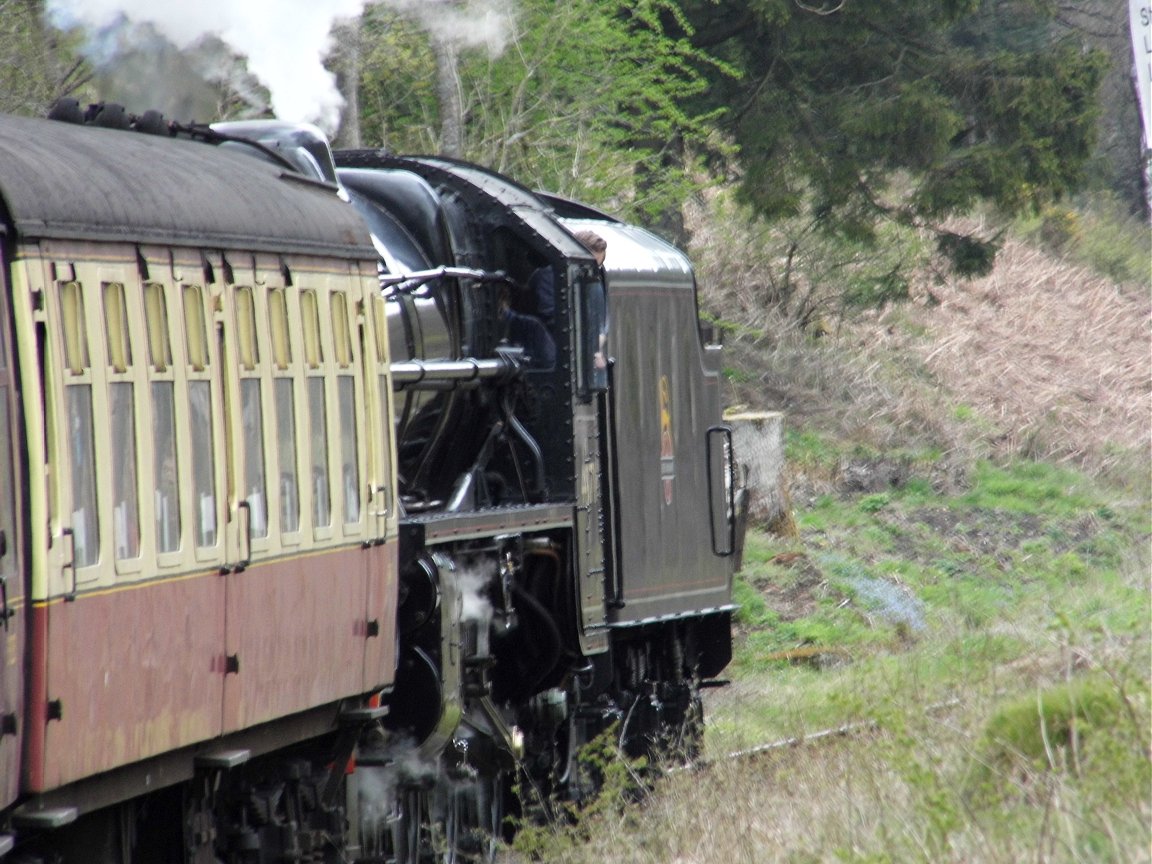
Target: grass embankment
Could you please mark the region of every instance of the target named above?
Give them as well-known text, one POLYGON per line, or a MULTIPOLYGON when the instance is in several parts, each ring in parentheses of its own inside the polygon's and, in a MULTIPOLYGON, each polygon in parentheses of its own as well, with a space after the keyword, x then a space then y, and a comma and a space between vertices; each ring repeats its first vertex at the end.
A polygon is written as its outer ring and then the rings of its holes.
MULTIPOLYGON (((728 767, 720 774, 760 801, 759 840, 732 847, 730 856, 747 861, 1147 861, 1152 774, 1149 761, 1150 681, 1147 510, 1143 505, 1117 508, 1113 494, 1074 472, 1030 462, 1005 469, 979 464, 965 493, 943 498, 915 481, 900 490, 845 499, 826 497, 800 516, 800 539, 786 545, 754 537, 740 591, 742 640, 731 690, 714 700, 709 745, 713 754, 826 728, 874 720, 870 731, 831 745, 819 744, 768 756, 760 767, 728 767)), ((734 787, 720 800, 741 800, 734 787)), ((700 849, 695 860, 716 860, 700 849)))
MULTIPOLYGON (((1148 859, 1150 670, 1146 506, 1117 506, 1114 495, 1076 472, 1035 463, 1018 463, 1006 468, 978 464, 966 492, 948 497, 915 479, 892 491, 846 497, 828 495, 797 511, 799 536, 789 541, 752 533, 737 594, 741 607, 732 685, 710 698, 706 751, 709 767, 665 776, 645 803, 625 806, 602 801, 578 830, 543 844, 543 860, 577 862, 894 862, 1142 861, 1148 859), (855 723, 848 735, 735 760, 724 758, 731 751, 855 723)), ((797 463, 812 458, 807 438, 790 455, 797 463)))

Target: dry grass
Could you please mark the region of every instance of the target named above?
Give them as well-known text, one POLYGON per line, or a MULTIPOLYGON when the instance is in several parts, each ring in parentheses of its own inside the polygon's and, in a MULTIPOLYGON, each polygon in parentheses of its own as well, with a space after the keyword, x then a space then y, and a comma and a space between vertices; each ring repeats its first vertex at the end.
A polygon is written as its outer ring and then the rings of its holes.
MULTIPOLYGON (((827 861, 866 864, 1014 864, 1018 862, 1143 864, 1149 861, 1148 826, 1152 820, 1146 788, 1152 776, 1148 761, 1149 694, 1141 689, 1127 691, 1132 715, 1120 709, 1102 737, 1085 725, 1082 738, 1060 743, 1050 725, 1038 761, 987 735, 1013 693, 1024 708, 1091 669, 1110 693, 1114 674, 1128 680, 1133 642, 1107 638, 1090 647, 1051 644, 1034 665, 1008 664, 992 679, 982 676, 959 697, 928 711, 907 683, 894 682, 886 700, 861 679, 876 723, 858 725, 858 732, 732 760, 717 758, 702 769, 670 772, 643 802, 600 808, 577 844, 560 844, 536 860, 577 864, 612 861, 621 864, 814 864, 827 861)), ((740 681, 712 707, 719 713, 750 709, 772 696, 757 690, 766 680, 740 681)), ((507 864, 528 864, 528 857, 508 853, 500 859, 507 864)), ((777 700, 795 695, 786 688, 777 700)))
POLYGON ((603 820, 586 844, 545 859, 556 864, 587 864, 611 861, 620 864, 817 864, 821 862, 968 864, 1017 864, 1022 861, 1147 863, 1149 856, 1139 840, 1149 813, 1136 806, 1101 812, 1074 782, 1061 774, 1038 769, 1000 778, 1011 795, 1026 795, 1035 801, 1026 818, 968 806, 959 788, 970 760, 978 757, 978 742, 964 740, 963 720, 948 719, 917 731, 919 749, 910 752, 900 733, 863 746, 851 737, 738 761, 722 762, 702 771, 675 775, 663 781, 658 794, 642 804, 621 810, 615 818, 603 820))
POLYGON ((994 444, 1002 452, 1034 458, 1073 462, 1098 471, 1117 467, 1119 450, 1148 451, 1152 409, 1152 297, 1148 286, 1120 285, 1016 241, 1006 242, 993 274, 970 283, 953 280, 924 292, 916 305, 881 315, 869 331, 880 349, 911 353, 946 387, 956 404, 967 406, 995 425, 994 444), (893 326, 894 319, 904 317, 924 329, 911 338, 906 327, 893 326))
MULTIPOLYGON (((789 241, 764 227, 742 228, 736 213, 720 198, 689 213, 704 305, 723 320, 739 324, 729 342, 731 367, 730 401, 787 412, 801 425, 822 430, 845 442, 882 450, 935 450, 962 464, 974 456, 1019 457, 1070 462, 1097 474, 1146 478, 1152 437, 1152 255, 1148 283, 1123 285, 1020 240, 1006 241, 991 275, 978 280, 942 279, 926 265, 920 272, 909 302, 841 318, 836 313, 836 282, 823 284, 822 315, 806 334, 798 333, 788 313, 768 302, 785 264, 779 253, 789 241)), ((870 266, 871 261, 847 262, 842 272, 870 266)))

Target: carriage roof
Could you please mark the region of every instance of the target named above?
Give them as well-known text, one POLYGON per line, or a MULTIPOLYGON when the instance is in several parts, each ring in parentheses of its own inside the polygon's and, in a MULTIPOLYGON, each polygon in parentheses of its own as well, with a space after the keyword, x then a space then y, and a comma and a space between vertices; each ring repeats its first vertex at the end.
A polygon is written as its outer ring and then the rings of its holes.
POLYGON ((375 258, 366 229, 353 208, 337 196, 335 186, 314 182, 292 171, 242 152, 243 145, 211 146, 201 142, 45 120, 0 115, 0 206, 4 224, 25 240, 62 238, 276 252, 292 252, 363 259, 375 258))

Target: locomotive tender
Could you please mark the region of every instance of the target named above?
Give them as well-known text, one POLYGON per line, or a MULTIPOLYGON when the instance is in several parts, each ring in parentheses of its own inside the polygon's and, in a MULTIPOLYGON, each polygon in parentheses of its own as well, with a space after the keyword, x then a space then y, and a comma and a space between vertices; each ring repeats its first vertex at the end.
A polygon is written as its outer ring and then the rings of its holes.
POLYGON ((0 619, 0 855, 17 862, 402 862, 487 858, 509 812, 587 794, 593 783, 574 759, 579 747, 607 729, 633 755, 697 743, 701 692, 730 661, 731 581, 743 537, 744 495, 719 403, 720 348, 701 339, 692 269, 682 254, 643 230, 576 203, 527 191, 503 176, 457 161, 365 151, 332 152, 315 129, 265 121, 183 127, 106 108, 84 116, 74 104, 55 113, 67 122, 0 117, 0 619), (508 319, 540 315, 529 282, 543 268, 551 275, 556 313, 545 327, 555 358, 509 339, 508 319), (596 368, 598 266, 574 233, 589 228, 607 240, 610 366, 596 368))

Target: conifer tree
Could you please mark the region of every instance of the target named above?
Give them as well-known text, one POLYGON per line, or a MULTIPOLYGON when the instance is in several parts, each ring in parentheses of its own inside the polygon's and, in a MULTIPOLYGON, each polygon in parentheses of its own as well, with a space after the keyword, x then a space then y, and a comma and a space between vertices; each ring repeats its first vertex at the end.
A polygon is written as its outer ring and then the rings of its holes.
POLYGON ((940 227, 947 216, 964 213, 982 199, 1011 212, 1042 206, 1076 188, 1094 143, 1098 88, 1105 58, 1069 39, 1054 40, 1040 0, 821 0, 683 0, 693 44, 742 72, 741 77, 713 76, 697 110, 725 107, 721 127, 737 145, 743 198, 765 217, 795 215, 806 207, 822 229, 857 239, 867 239, 883 219, 936 229, 941 250, 961 273, 986 273, 993 260, 996 240, 956 234, 940 227), (892 194, 897 178, 903 181, 900 194, 892 194))

